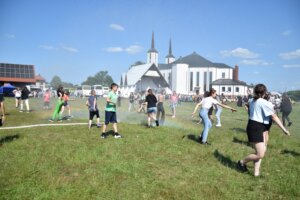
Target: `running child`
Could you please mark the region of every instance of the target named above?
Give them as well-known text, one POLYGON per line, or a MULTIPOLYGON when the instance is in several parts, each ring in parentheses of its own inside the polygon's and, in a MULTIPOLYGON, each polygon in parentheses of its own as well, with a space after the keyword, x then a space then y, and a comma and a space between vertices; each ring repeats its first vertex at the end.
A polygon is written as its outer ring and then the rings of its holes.
POLYGON ((17 109, 20 105, 21 101, 21 92, 19 88, 16 88, 13 92, 15 96, 16 107, 17 109))
POLYGON ((69 101, 70 101, 69 95, 70 95, 69 91, 66 91, 63 96, 63 102, 64 100, 62 107, 61 106, 61 111, 60 115, 62 116, 63 113, 66 107, 68 110, 68 117, 71 117, 71 108, 68 102, 69 101))
POLYGON ((86 103, 87 107, 88 105, 89 113, 89 130, 92 126, 92 122, 95 115, 96 115, 97 119, 97 127, 100 128, 101 126, 100 121, 100 117, 98 108, 97 103, 97 99, 95 90, 93 90, 91 91, 91 95, 88 99, 86 103))
POLYGON ((148 122, 148 126, 150 129, 151 125, 151 120, 152 118, 155 122, 157 127, 159 126, 159 123, 156 117, 157 109, 157 99, 155 95, 153 93, 151 89, 148 90, 148 95, 146 97, 145 103, 147 106, 148 122))
POLYGON ((22 89, 21 94, 21 99, 20 112, 23 112, 23 104, 25 103, 27 111, 28 114, 30 112, 29 101, 29 96, 30 92, 26 86, 22 89))
POLYGON ((47 89, 44 94, 43 97, 44 102, 43 109, 44 109, 48 110, 50 106, 50 99, 51 95, 49 89, 47 89))
POLYGON ((63 98, 64 94, 64 91, 62 86, 60 85, 57 90, 57 100, 53 115, 52 114, 52 118, 48 121, 53 122, 54 122, 56 118, 57 116, 58 118, 58 122, 61 122, 62 121, 62 117, 60 113, 61 108, 64 102, 63 98))
POLYGON ((114 131, 114 138, 122 138, 122 136, 118 133, 117 124, 116 108, 118 96, 117 94, 118 86, 116 83, 112 83, 111 86, 111 90, 108 94, 107 98, 106 99, 105 118, 105 122, 103 126, 102 135, 101 133, 101 138, 104 139, 108 137, 108 134, 106 133, 107 125, 110 123, 112 123, 114 131))
POLYGON ((226 105, 222 104, 215 99, 216 94, 216 90, 212 88, 209 93, 208 96, 209 97, 204 98, 201 102, 197 104, 192 115, 193 116, 194 116, 199 107, 202 105, 201 109, 199 114, 202 119, 204 126, 204 128, 200 136, 200 140, 201 144, 209 144, 207 141, 208 134, 210 129, 212 126, 211 120, 209 119, 208 114, 210 108, 214 105, 218 105, 224 108, 230 109, 233 112, 237 110, 226 105))
POLYGON ((170 105, 172 112, 172 118, 175 118, 176 116, 176 109, 178 101, 178 97, 175 91, 173 91, 173 93, 170 98, 170 105))
POLYGON ((158 95, 157 113, 157 119, 159 122, 159 124, 163 125, 165 121, 165 111, 163 103, 164 103, 165 97, 165 93, 163 89, 161 92, 162 93, 158 95))
POLYGON ((246 164, 252 161, 254 164, 254 176, 260 176, 260 167, 263 156, 264 157, 266 150, 265 136, 264 134, 268 129, 271 125, 265 125, 270 123, 270 119, 276 122, 286 135, 290 135, 289 131, 285 128, 276 114, 272 103, 263 98, 265 98, 267 91, 266 85, 261 84, 257 84, 254 89, 254 97, 250 99, 248 104, 249 108, 249 118, 247 126, 247 131, 248 139, 249 143, 253 144, 256 153, 250 154, 243 159, 238 161, 237 165, 240 170, 244 172, 248 171, 246 164))

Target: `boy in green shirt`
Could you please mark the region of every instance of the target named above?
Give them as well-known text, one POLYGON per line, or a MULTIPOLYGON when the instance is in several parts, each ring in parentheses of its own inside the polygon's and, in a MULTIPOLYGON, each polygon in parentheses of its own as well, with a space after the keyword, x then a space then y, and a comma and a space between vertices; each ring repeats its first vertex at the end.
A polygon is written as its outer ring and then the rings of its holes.
POLYGON ((111 86, 111 90, 108 94, 106 101, 105 116, 105 121, 102 132, 101 137, 103 139, 107 138, 108 134, 107 136, 106 129, 108 124, 111 123, 112 123, 114 131, 114 138, 122 138, 122 136, 118 133, 117 126, 116 106, 117 104, 118 96, 117 94, 118 86, 116 83, 112 83, 111 86))

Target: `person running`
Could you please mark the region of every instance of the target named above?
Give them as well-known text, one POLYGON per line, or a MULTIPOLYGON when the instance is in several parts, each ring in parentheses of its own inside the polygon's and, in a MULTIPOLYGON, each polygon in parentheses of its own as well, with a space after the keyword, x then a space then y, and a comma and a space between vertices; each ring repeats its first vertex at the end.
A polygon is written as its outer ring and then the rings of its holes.
POLYGON ((50 101, 51 95, 49 89, 47 89, 44 94, 43 96, 44 106, 43 104, 43 109, 44 109, 48 110, 50 106, 50 101))
POLYGON ((139 108, 138 112, 140 113, 142 110, 145 114, 146 113, 145 104, 145 100, 146 96, 145 92, 141 92, 141 94, 139 102, 139 108))
POLYGON ((260 176, 260 165, 263 157, 264 157, 266 150, 266 146, 264 137, 264 133, 267 129, 266 123, 267 125, 270 121, 270 117, 274 122, 276 122, 286 135, 290 135, 289 131, 284 127, 275 112, 274 107, 271 102, 269 102, 264 98, 267 92, 266 86, 262 84, 257 84, 254 89, 254 96, 249 101, 249 118, 247 126, 247 131, 248 139, 249 143, 253 144, 256 153, 250 154, 241 160, 238 161, 237 165, 240 170, 244 172, 248 171, 246 164, 252 161, 254 164, 254 176, 260 176))
POLYGON ((100 117, 98 108, 97 103, 97 99, 95 90, 93 90, 91 91, 91 95, 88 99, 86 103, 87 107, 88 105, 89 111, 89 130, 92 126, 93 117, 96 115, 97 119, 97 127, 100 128, 101 126, 100 121, 100 117))
MULTIPOLYGON (((220 118, 222 110, 222 107, 218 105, 215 105, 216 115, 215 113, 216 119, 216 127, 221 127, 221 118, 220 118)), ((218 95, 217 94, 216 99, 219 103, 223 104, 223 102, 220 96, 218 95)))
POLYGON ((176 116, 176 109, 178 101, 178 97, 175 91, 173 91, 173 93, 170 98, 170 105, 172 112, 172 118, 175 118, 176 116))
POLYGON ((130 112, 132 108, 135 109, 134 106, 135 97, 133 92, 131 92, 129 98, 129 104, 128 111, 130 112))
POLYGON ((63 96, 63 102, 64 100, 62 107, 61 106, 61 111, 60 115, 62 116, 63 113, 66 107, 68 110, 68 120, 71 116, 71 108, 68 102, 69 102, 70 98, 69 97, 70 94, 69 91, 66 91, 63 96))
POLYGON ((159 122, 159 124, 163 125, 165 121, 165 111, 163 103, 165 99, 164 91, 162 89, 161 94, 158 95, 157 113, 157 119, 159 122))
POLYGON ((208 97, 204 98, 201 102, 197 104, 192 115, 193 116, 194 116, 200 106, 202 106, 199 114, 202 119, 204 126, 204 128, 200 136, 200 143, 203 144, 209 144, 207 141, 208 134, 210 129, 212 126, 212 124, 208 116, 208 112, 210 108, 214 105, 218 105, 224 108, 230 109, 232 112, 237 111, 237 110, 226 105, 222 104, 215 99, 216 94, 216 90, 212 88, 209 93, 208 97))
POLYGON ((23 104, 25 103, 27 111, 28 114, 30 112, 29 101, 29 96, 30 92, 26 86, 24 87, 23 88, 21 92, 21 99, 20 112, 23 112, 23 104))
POLYGON ((292 105, 291 101, 287 95, 285 94, 283 94, 282 99, 281 106, 280 104, 282 114, 282 118, 283 126, 287 125, 286 124, 285 120, 289 121, 288 122, 288 126, 291 126, 292 124, 291 119, 290 121, 289 115, 292 111, 292 105))
POLYGON ((148 89, 148 93, 145 100, 145 104, 147 105, 148 123, 148 126, 150 129, 151 125, 151 120, 154 120, 156 124, 157 128, 159 125, 159 123, 156 117, 157 109, 157 99, 155 95, 153 94, 152 89, 148 89))
POLYGON ((64 91, 62 86, 60 85, 57 90, 56 92, 57 96, 57 100, 56 104, 52 117, 49 121, 53 123, 58 116, 58 122, 61 122, 62 121, 62 117, 60 111, 62 107, 62 106, 64 103, 63 97, 64 95, 64 91))
POLYGON ((105 118, 105 122, 103 126, 102 135, 101 133, 101 138, 104 139, 108 137, 108 134, 106 133, 107 125, 110 123, 112 123, 114 131, 114 138, 122 138, 122 134, 121 136, 118 132, 117 123, 116 108, 118 96, 117 94, 118 86, 116 83, 112 83, 111 86, 111 90, 108 94, 107 98, 106 99, 105 118))
POLYGON ((16 88, 13 92, 15 96, 16 109, 17 108, 19 108, 21 101, 21 92, 19 88, 16 88))

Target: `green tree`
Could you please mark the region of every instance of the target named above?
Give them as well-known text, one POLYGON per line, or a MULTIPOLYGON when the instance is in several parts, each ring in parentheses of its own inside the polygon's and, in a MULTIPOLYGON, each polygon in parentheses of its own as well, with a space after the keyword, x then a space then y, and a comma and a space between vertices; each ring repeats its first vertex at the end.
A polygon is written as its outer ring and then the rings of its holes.
POLYGON ((62 82, 60 77, 56 75, 56 76, 53 77, 50 83, 51 87, 54 87, 52 88, 56 89, 60 86, 58 85, 62 85, 62 82))
POLYGON ((108 73, 108 71, 101 71, 97 72, 94 76, 89 76, 86 81, 82 82, 82 85, 99 85, 108 86, 112 84, 113 83, 113 79, 112 78, 108 73))

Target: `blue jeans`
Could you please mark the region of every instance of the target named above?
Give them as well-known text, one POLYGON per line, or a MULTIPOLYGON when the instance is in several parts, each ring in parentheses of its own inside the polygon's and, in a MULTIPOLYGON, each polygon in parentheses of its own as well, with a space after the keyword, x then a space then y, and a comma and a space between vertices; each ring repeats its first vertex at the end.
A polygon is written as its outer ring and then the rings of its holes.
POLYGON ((204 144, 207 140, 209 130, 212 126, 212 124, 208 116, 208 113, 209 109, 203 108, 201 108, 199 115, 202 119, 204 126, 204 128, 201 134, 202 138, 202 142, 204 142, 204 144))
POLYGON ((217 108, 216 113, 216 117, 217 125, 221 125, 221 121, 220 117, 222 110, 222 108, 218 107, 217 108))

